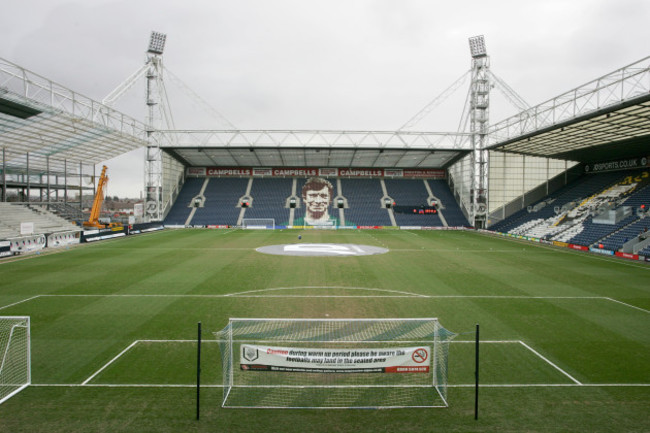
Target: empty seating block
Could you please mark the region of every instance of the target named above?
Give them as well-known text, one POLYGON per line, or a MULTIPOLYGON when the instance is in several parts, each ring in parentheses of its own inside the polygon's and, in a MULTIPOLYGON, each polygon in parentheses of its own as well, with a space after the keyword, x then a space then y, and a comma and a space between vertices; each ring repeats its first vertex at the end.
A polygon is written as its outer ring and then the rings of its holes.
MULTIPOLYGON (((423 180, 407 179, 386 179, 385 184, 388 195, 395 201, 397 205, 404 205, 417 207, 422 206, 427 206, 427 200, 429 196, 423 180)), ((442 222, 438 214, 409 214, 394 212, 395 221, 398 226, 443 226, 442 222)))
POLYGON ((204 207, 198 208, 191 222, 192 225, 236 225, 241 209, 239 206, 239 198, 245 195, 246 190, 249 178, 211 178, 204 192, 205 200, 204 207))
POLYGON ((441 202, 444 207, 441 211, 446 221, 448 226, 455 227, 465 227, 470 225, 468 221, 454 197, 454 196, 445 180, 427 180, 432 192, 441 202))
POLYGON ((382 205, 381 200, 383 193, 379 179, 341 179, 342 195, 347 198, 349 208, 345 210, 345 220, 347 225, 353 224, 359 226, 390 226, 391 222, 386 208, 382 205))
POLYGON ((167 225, 184 225, 191 211, 192 199, 198 195, 204 183, 205 178, 187 178, 179 194, 170 211, 166 217, 164 223, 167 225))
POLYGON ((247 208, 245 212, 244 218, 274 218, 276 225, 281 225, 289 221, 289 209, 285 207, 287 198, 291 195, 292 179, 276 178, 256 178, 253 182, 250 194, 252 201, 251 207, 247 208))

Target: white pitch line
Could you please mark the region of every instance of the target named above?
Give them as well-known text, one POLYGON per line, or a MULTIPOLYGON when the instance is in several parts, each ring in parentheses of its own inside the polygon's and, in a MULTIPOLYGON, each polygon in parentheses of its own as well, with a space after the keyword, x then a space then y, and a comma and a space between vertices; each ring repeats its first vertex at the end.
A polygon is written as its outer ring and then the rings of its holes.
MULTIPOLYGON (((492 343, 493 344, 516 343, 520 343, 520 341, 518 340, 480 340, 478 341, 482 344, 488 344, 492 343)), ((449 343, 465 343, 474 344, 477 342, 474 340, 453 340, 449 343)))
MULTIPOLYGON (((587 384, 566 383, 562 384, 479 384, 479 388, 525 388, 548 387, 650 387, 650 384, 587 384)), ((476 384, 448 384, 447 387, 454 388, 474 388, 476 384)))
POLYGON ((32 297, 31 297, 14 303, 0 307, 0 310, 14 306, 22 303, 27 302, 34 299, 41 297, 43 295, 37 295, 32 297))
POLYGON ((650 313, 650 310, 644 309, 618 300, 611 298, 607 297, 603 299, 605 299, 616 303, 618 303, 634 309, 642 311, 646 313, 650 313))
MULTIPOLYGON (((427 295, 384 289, 379 289, 348 287, 329 287, 330 289, 364 290, 373 291, 380 291, 399 294, 402 297, 421 298, 440 299, 448 298, 469 299, 543 299, 598 300, 613 300, 609 298, 597 296, 539 296, 517 295, 427 295)), ((249 293, 258 293, 268 291, 307 289, 324 289, 328 287, 298 287, 300 288, 275 288, 254 290, 227 294, 44 294, 35 296, 31 299, 38 297, 143 297, 153 297, 200 298, 244 297, 250 297, 249 293)), ((273 295, 277 297, 287 297, 302 296, 304 295, 273 295)), ((319 295, 322 296, 344 296, 342 295, 319 295)), ((262 297, 265 295, 256 295, 262 297)), ((377 295, 370 295, 374 297, 377 295)))
POLYGON ((410 299, 419 297, 421 296, 409 295, 372 295, 374 296, 366 295, 232 295, 227 297, 236 298, 406 298, 410 299))
POLYGON ((521 344, 539 357, 557 370, 563 374, 578 385, 583 385, 581 382, 571 376, 570 374, 565 371, 548 359, 532 348, 524 342, 520 340, 520 344, 521 344))
POLYGON ((85 385, 110 365, 139 342, 139 340, 136 340, 127 347, 111 360, 103 366, 83 382, 82 381, 82 385, 85 385))
POLYGON ((249 298, 364 298, 370 297, 377 298, 399 298, 452 299, 520 299, 595 300, 604 300, 616 303, 649 314, 650 310, 635 306, 609 297, 595 296, 538 296, 516 295, 428 295, 385 289, 372 288, 344 287, 306 286, 295 288, 271 288, 224 294, 41 294, 4 306, 0 306, 0 310, 4 309, 42 297, 97 297, 134 298, 139 297, 158 298, 200 298, 204 299, 232 297, 249 298), (253 293, 284 290, 297 290, 299 289, 328 289, 361 290, 395 293, 394 295, 297 295, 290 294, 282 295, 254 295, 253 293))
MULTIPOLYGON (((564 384, 479 384, 479 388, 528 388, 561 387, 589 387, 596 388, 600 387, 623 388, 629 387, 633 388, 646 387, 650 387, 649 383, 623 383, 601 384, 600 383, 588 384, 562 383, 564 384)), ((31 384, 30 387, 67 387, 71 388, 78 387, 95 387, 118 388, 196 388, 196 384, 85 384, 31 384)), ((475 384, 448 384, 447 388, 474 388, 475 384)), ((223 384, 200 384, 201 388, 224 388, 223 384)))

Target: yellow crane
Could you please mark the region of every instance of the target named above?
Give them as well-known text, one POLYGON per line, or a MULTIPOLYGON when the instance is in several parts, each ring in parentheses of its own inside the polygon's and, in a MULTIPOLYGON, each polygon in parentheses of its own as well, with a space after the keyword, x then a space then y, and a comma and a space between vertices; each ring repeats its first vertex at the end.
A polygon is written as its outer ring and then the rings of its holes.
POLYGON ((103 228, 110 227, 118 227, 122 225, 119 223, 114 223, 104 224, 99 221, 102 206, 104 199, 104 190, 108 181, 108 176, 106 175, 107 167, 103 166, 99 181, 88 221, 83 222, 83 227, 103 228))

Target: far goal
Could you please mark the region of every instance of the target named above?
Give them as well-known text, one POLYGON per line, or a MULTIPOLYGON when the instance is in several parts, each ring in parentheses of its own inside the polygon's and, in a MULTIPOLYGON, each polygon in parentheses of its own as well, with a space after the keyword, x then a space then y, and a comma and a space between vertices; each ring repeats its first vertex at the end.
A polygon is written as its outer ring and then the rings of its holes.
POLYGON ((7 400, 31 384, 30 357, 30 317, 0 316, 0 404, 7 400))
POLYGON ((441 326, 435 318, 417 319, 249 319, 233 318, 224 329, 216 333, 222 355, 223 387, 222 408, 411 408, 417 408, 447 407, 447 363, 449 344, 455 335, 441 326))
POLYGON ((275 219, 269 218, 263 219, 265 218, 243 218, 242 221, 242 229, 275 229, 275 219))

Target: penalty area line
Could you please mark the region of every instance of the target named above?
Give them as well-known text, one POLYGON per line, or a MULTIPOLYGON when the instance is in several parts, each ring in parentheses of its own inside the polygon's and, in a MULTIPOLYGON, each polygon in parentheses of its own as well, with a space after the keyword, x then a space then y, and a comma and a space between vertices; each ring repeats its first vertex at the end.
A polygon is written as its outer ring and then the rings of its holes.
POLYGON ((98 370, 84 381, 81 385, 86 385, 95 377, 114 362, 133 347, 140 341, 136 340, 123 350, 116 356, 98 370))
POLYGON ((26 302, 30 301, 37 298, 41 297, 43 295, 38 295, 25 299, 21 300, 8 305, 2 306, 1 305, 0 310, 14 306, 26 302))
POLYGON ((523 341, 519 341, 522 345, 540 358, 560 372, 572 381, 577 385, 583 385, 582 383, 573 377, 568 373, 564 370, 542 355, 524 342, 523 341))
POLYGON ((609 301, 623 305, 627 307, 635 309, 646 313, 650 313, 650 310, 649 310, 639 307, 611 298, 607 297, 603 298, 609 301))

